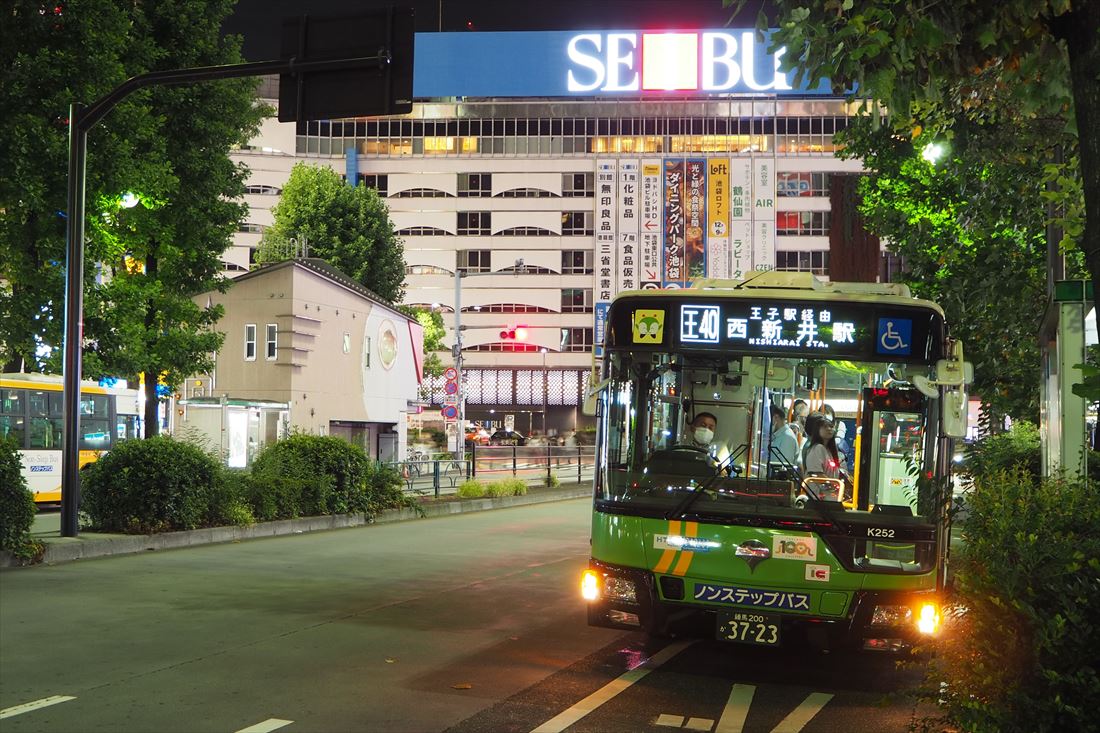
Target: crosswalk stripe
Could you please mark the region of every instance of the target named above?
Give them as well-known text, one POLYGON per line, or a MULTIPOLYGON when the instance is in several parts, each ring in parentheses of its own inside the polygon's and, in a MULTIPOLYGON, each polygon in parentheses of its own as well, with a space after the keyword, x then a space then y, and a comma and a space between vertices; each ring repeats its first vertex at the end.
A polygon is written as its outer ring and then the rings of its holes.
POLYGON ((803 702, 774 728, 772 733, 799 733, 808 722, 833 698, 832 694, 814 692, 810 694, 803 702))
POLYGON ((747 716, 756 687, 751 685, 734 684, 732 688, 726 705, 714 733, 742 733, 747 716))
POLYGON ((0 710, 0 720, 8 718, 38 709, 75 699, 77 699, 73 696, 65 696, 57 695, 26 703, 0 710))
POLYGON ((652 671, 692 644, 694 640, 675 642, 663 649, 638 667, 627 672, 561 713, 534 729, 531 733, 560 733, 647 675, 652 671))
POLYGON ((290 725, 293 721, 277 719, 266 720, 235 732, 238 733, 269 733, 283 727, 290 725))

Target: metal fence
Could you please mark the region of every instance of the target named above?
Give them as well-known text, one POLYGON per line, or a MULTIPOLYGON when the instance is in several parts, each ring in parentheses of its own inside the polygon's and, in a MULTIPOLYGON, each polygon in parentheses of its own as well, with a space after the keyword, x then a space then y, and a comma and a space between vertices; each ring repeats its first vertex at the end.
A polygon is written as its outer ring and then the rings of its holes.
POLYGON ((476 446, 460 460, 450 457, 419 457, 392 464, 404 479, 406 493, 439 496, 456 493, 459 486, 469 478, 487 482, 502 478, 521 478, 530 485, 548 485, 555 477, 559 483, 585 483, 593 480, 595 461, 594 446, 563 447, 559 446, 500 446, 480 447, 476 446))

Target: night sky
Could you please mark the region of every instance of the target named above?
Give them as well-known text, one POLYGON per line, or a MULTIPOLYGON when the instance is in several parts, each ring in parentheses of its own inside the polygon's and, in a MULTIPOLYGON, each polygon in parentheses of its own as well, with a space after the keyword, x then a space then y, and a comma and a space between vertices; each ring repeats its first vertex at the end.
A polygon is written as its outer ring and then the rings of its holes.
MULTIPOLYGON (((522 0, 405 0, 397 5, 414 8, 417 32, 444 31, 473 31, 643 29, 704 29, 725 27, 731 16, 731 9, 722 7, 721 0, 544 0, 538 3, 522 0)), ((385 9, 394 3, 372 0, 239 0, 235 13, 225 24, 225 31, 244 36, 244 55, 249 62, 279 58, 279 36, 283 18, 307 13, 317 16, 345 15, 368 9, 385 9)), ((749 3, 734 25, 738 27, 754 26, 759 3, 754 0, 749 3)))

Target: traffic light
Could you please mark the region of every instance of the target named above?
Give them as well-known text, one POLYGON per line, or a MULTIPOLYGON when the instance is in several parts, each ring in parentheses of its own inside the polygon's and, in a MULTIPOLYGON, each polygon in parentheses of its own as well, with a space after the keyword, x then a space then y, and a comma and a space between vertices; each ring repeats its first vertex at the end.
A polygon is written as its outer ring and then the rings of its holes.
POLYGON ((506 341, 526 341, 527 337, 527 327, 523 325, 519 325, 515 326, 507 326, 502 329, 500 333, 501 340, 506 341))

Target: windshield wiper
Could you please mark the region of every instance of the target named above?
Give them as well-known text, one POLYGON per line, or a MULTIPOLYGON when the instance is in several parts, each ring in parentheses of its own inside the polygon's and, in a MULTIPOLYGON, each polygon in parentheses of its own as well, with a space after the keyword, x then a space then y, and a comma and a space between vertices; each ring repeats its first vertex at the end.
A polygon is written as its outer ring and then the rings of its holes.
POLYGON ((701 494, 712 486, 727 468, 734 465, 738 457, 748 449, 743 443, 738 449, 716 466, 714 473, 706 481, 695 487, 691 494, 683 499, 680 503, 666 514, 665 518, 670 519, 682 515, 701 494))

